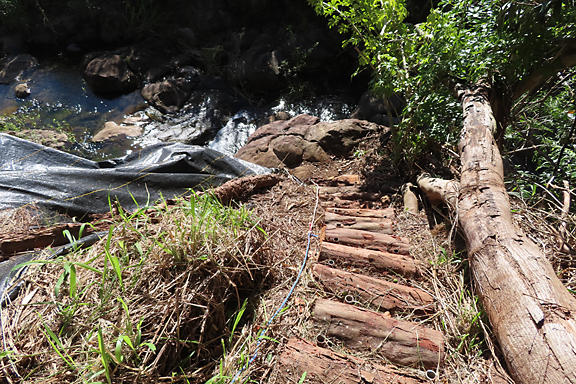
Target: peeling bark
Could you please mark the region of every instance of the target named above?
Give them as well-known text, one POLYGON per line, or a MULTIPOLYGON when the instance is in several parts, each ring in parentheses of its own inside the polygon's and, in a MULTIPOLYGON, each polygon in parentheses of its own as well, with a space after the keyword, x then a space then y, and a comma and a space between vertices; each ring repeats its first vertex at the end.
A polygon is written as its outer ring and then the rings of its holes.
POLYGON ((359 274, 343 271, 339 269, 327 267, 321 264, 314 264, 312 269, 315 276, 323 284, 332 291, 340 295, 352 295, 351 299, 356 297, 376 310, 386 310, 390 311, 407 310, 412 310, 418 313, 430 313, 435 310, 433 297, 426 292, 420 289, 406 286, 359 274))
POLYGON ((366 217, 357 217, 340 215, 326 211, 325 216, 325 222, 328 228, 328 229, 343 228, 372 231, 390 235, 394 233, 392 219, 386 219, 366 217))
POLYGON ((471 268, 476 288, 502 350, 512 377, 519 383, 529 384, 540 383, 545 384, 576 383, 576 300, 566 289, 557 277, 550 263, 539 249, 512 221, 509 199, 504 183, 502 159, 494 139, 495 123, 485 87, 476 89, 463 89, 459 91, 464 113, 464 124, 460 144, 462 171, 457 209, 460 224, 466 237, 471 268))
POLYGON ((363 217, 368 217, 386 219, 391 219, 395 218, 394 208, 378 209, 352 209, 332 207, 329 207, 325 209, 328 212, 333 213, 344 216, 363 217))
POLYGON ((325 232, 325 239, 330 242, 334 243, 371 249, 398 254, 409 255, 409 240, 402 237, 374 232, 363 231, 354 229, 340 228, 329 229, 327 228, 325 232))
POLYGON ((392 271, 406 277, 413 277, 420 276, 424 267, 422 263, 409 256, 353 247, 337 244, 327 242, 323 242, 321 248, 318 261, 331 261, 336 265, 346 267, 364 268, 364 269, 380 271, 392 271))
POLYGON ((251 193, 253 190, 270 187, 276 185, 282 178, 282 176, 277 174, 265 174, 263 175, 254 175, 231 180, 218 187, 213 190, 215 196, 223 205, 227 205, 231 201, 245 194, 251 193))
POLYGON ((424 380, 412 376, 407 372, 403 372, 398 368, 388 365, 384 366, 370 363, 365 360, 356 357, 339 354, 326 349, 315 346, 303 340, 292 338, 288 342, 278 362, 277 373, 281 383, 296 383, 306 372, 306 383, 328 383, 351 384, 363 383, 380 384, 411 384, 424 383, 424 380))
POLYGON ((350 305, 320 298, 315 304, 313 317, 314 321, 326 326, 326 334, 342 340, 345 346, 352 349, 369 353, 378 351, 391 362, 398 365, 429 369, 433 369, 443 364, 444 354, 444 339, 441 332, 410 322, 397 320, 380 313, 350 305))

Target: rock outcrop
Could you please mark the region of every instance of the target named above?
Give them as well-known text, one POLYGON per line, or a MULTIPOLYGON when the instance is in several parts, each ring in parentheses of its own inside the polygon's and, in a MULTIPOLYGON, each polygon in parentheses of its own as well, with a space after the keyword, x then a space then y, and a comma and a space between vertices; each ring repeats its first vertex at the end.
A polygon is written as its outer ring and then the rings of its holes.
POLYGON ((368 134, 382 131, 388 128, 362 120, 348 119, 331 122, 321 122, 319 118, 303 114, 286 121, 282 120, 273 122, 257 129, 249 138, 247 144, 236 153, 235 157, 257 164, 268 167, 278 167, 282 166, 297 167, 304 161, 313 162, 322 162, 330 160, 330 155, 349 156, 352 149, 368 134))
POLYGON ((135 74, 130 68, 126 60, 120 55, 113 52, 109 52, 101 55, 97 54, 87 55, 84 59, 82 74, 90 88, 97 94, 108 94, 113 95, 126 93, 130 93, 138 88, 139 82, 135 74))
POLYGON ((24 71, 37 65, 39 61, 34 57, 28 54, 21 54, 19 55, 13 55, 4 57, 0 61, 0 84, 10 84, 17 80, 22 75, 24 71))
POLYGON ((150 104, 163 113, 168 114, 178 112, 184 105, 190 96, 193 88, 194 84, 184 79, 172 79, 147 85, 142 90, 142 97, 150 104))
POLYGON ((119 125, 112 121, 110 121, 105 123, 105 126, 94 135, 92 139, 93 142, 99 142, 111 139, 119 136, 130 137, 134 137, 142 135, 142 128, 135 125, 119 125))

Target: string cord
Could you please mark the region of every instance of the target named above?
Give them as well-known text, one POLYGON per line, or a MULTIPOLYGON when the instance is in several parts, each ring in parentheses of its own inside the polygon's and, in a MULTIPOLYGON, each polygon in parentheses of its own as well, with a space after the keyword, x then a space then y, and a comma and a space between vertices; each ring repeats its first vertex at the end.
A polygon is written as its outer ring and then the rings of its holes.
POLYGON ((249 365, 255 360, 258 354, 261 343, 268 328, 277 315, 282 311, 295 289, 302 275, 308 260, 309 252, 311 244, 311 237, 318 237, 311 232, 314 224, 319 201, 319 195, 318 186, 316 186, 316 201, 311 222, 310 223, 307 238, 307 245, 303 261, 300 268, 297 276, 290 290, 277 310, 261 330, 258 339, 253 355, 247 362, 245 366, 238 371, 230 383, 233 384, 244 371, 248 369, 249 365))

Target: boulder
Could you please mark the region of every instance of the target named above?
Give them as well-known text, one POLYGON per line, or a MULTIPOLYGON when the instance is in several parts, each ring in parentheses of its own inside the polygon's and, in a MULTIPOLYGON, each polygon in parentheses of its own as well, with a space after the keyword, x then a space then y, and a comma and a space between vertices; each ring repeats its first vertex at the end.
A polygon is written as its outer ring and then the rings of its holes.
POLYGON ((13 55, 4 57, 0 61, 0 84, 10 84, 17 80, 23 73, 26 70, 37 65, 39 61, 34 57, 28 54, 21 54, 19 55, 13 55))
POLYGON ((82 75, 93 92, 98 94, 113 95, 130 93, 138 88, 138 80, 136 76, 129 67, 127 61, 120 55, 112 52, 101 54, 89 54, 84 57, 82 75))
POLYGON ((106 122, 104 128, 99 131, 93 136, 92 141, 95 142, 99 142, 111 139, 120 136, 133 137, 140 136, 143 130, 142 128, 134 125, 119 125, 112 121, 108 121, 110 122, 106 122))
POLYGON ((49 147, 59 149, 63 148, 68 142, 69 144, 68 137, 65 133, 42 129, 27 129, 16 132, 17 131, 7 131, 8 134, 49 147))
POLYGON ((278 120, 257 129, 249 138, 247 144, 236 153, 235 157, 257 164, 268 167, 298 167, 303 161, 312 162, 324 162, 330 160, 330 155, 343 156, 349 156, 354 147, 367 135, 374 132, 380 132, 388 128, 370 122, 354 119, 348 119, 331 122, 322 122, 316 117, 305 114, 287 120, 278 120))
POLYGON ((178 112, 184 105, 190 96, 195 84, 192 82, 185 79, 172 79, 147 85, 142 90, 142 96, 147 102, 163 113, 168 114, 178 112))
POLYGON ((15 88, 15 93, 16 97, 23 99, 29 96, 31 92, 27 84, 25 83, 19 83, 15 88))

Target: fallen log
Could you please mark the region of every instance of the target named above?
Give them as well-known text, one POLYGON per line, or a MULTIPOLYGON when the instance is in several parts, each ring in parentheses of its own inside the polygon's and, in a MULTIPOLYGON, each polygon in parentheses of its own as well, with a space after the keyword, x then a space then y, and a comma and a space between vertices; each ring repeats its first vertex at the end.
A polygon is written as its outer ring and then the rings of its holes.
POLYGON ((325 235, 325 240, 331 242, 340 244, 349 245, 392 253, 408 255, 409 253, 409 241, 408 239, 397 236, 358 230, 342 228, 327 229, 325 235))
POLYGON ((329 186, 350 185, 354 185, 360 183, 360 179, 359 175, 355 174, 351 174, 347 175, 343 175, 337 176, 328 180, 328 184, 329 186))
POLYGON ((348 209, 373 209, 380 202, 376 201, 365 201, 349 200, 341 199, 337 197, 333 197, 329 199, 323 199, 323 204, 322 204, 325 208, 348 209))
POLYGON ((81 226, 86 226, 82 232, 82 236, 88 235, 98 230, 107 229, 108 225, 100 225, 96 228, 80 223, 68 223, 54 226, 35 229, 32 229, 24 233, 11 233, 0 235, 0 258, 3 260, 16 253, 27 251, 38 248, 44 248, 48 246, 57 246, 69 243, 69 239, 65 236, 64 231, 69 231, 70 235, 77 239, 79 237, 81 226))
POLYGON ((394 208, 378 209, 351 209, 332 207, 328 207, 330 208, 326 208, 326 212, 333 213, 344 216, 363 217, 368 217, 384 219, 394 219, 395 217, 394 208))
POLYGON ((341 339, 346 347, 362 352, 379 352, 391 362, 398 365, 429 369, 435 368, 442 365, 444 357, 444 339, 441 332, 409 322, 394 319, 373 311, 325 299, 320 299, 315 302, 313 320, 327 326, 326 335, 341 339))
POLYGON ((392 219, 387 219, 368 217, 359 217, 345 216, 329 212, 325 212, 325 223, 329 229, 336 228, 345 228, 363 230, 380 232, 386 234, 393 234, 392 219))
POLYGON ((345 295, 345 301, 352 302, 359 298, 363 303, 368 305, 376 310, 396 311, 401 310, 412 310, 418 313, 428 313, 434 311, 434 300, 431 295, 420 289, 389 282, 379 279, 349 272, 319 264, 314 264, 312 269, 315 276, 326 287, 338 295, 345 295))
MULTIPOLYGON (((550 263, 539 249, 512 221, 509 199, 504 183, 502 159, 493 137, 495 122, 485 88, 480 87, 476 89, 461 89, 460 93, 464 114, 464 125, 460 145, 462 169, 457 206, 459 221, 466 238, 471 270, 477 291, 499 343, 511 375, 516 382, 526 384, 538 383, 545 384, 576 383, 576 299, 570 294, 557 277, 550 263)), ((443 199, 450 202, 450 196, 444 195, 443 199)))
POLYGON ((320 195, 320 199, 325 200, 350 200, 357 201, 376 202, 381 200, 382 195, 378 193, 364 192, 338 192, 340 193, 335 193, 328 195, 320 195))
POLYGON ((306 372, 306 383, 318 384, 322 383, 356 384, 362 383, 381 384, 412 384, 423 383, 423 380, 392 366, 384 366, 370 363, 365 360, 356 357, 339 354, 324 348, 320 348, 300 339, 292 338, 288 342, 280 357, 276 372, 279 377, 279 382, 286 383, 296 383, 306 372))
POLYGON ((417 182, 420 188, 432 204, 446 204, 453 210, 455 210, 458 203, 459 186, 459 182, 455 180, 444 180, 436 178, 432 178, 428 173, 424 173, 417 178, 417 182))
POLYGON ((270 187, 276 185, 283 177, 279 174, 264 174, 262 175, 256 175, 239 178, 231 180, 212 190, 211 192, 223 205, 227 205, 230 201, 240 197, 240 196, 251 193, 253 190, 270 187))
POLYGON ((319 261, 332 260, 336 265, 343 266, 353 266, 353 267, 379 271, 392 271, 406 277, 415 277, 421 275, 422 264, 411 257, 397 254, 347 246, 345 245, 323 242, 321 248, 319 255, 319 261))
MULTIPOLYGON (((197 196, 201 196, 207 193, 212 193, 217 200, 224 205, 228 204, 233 200, 250 193, 257 189, 270 187, 275 185, 283 179, 283 176, 279 174, 265 174, 261 175, 253 175, 230 180, 218 187, 196 193, 197 196)), ((158 204, 153 208, 146 209, 146 214, 152 214, 160 210, 164 210, 176 204, 178 200, 176 199, 167 199, 163 202, 158 204)), ((189 200, 191 196, 187 195, 185 199, 189 200)))

